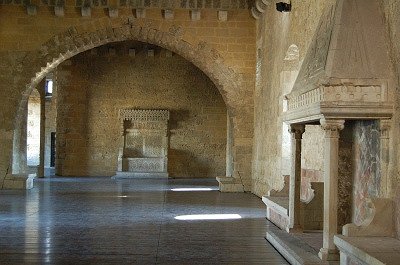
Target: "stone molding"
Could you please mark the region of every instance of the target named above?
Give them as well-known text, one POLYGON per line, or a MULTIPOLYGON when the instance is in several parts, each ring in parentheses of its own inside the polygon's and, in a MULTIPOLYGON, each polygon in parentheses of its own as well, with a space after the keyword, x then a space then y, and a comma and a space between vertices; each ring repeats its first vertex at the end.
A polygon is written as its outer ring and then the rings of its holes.
POLYGON ((266 10, 269 5, 271 4, 271 0, 256 0, 254 4, 251 8, 251 13, 254 19, 259 19, 263 14, 266 10))
MULTIPOLYGON (((116 4, 109 0, 75 0, 74 3, 66 3, 62 0, 51 1, 49 0, 43 0, 36 2, 39 7, 58 7, 62 6, 79 7, 106 8, 114 7, 121 8, 140 8, 179 9, 222 9, 227 10, 244 9, 248 9, 249 7, 248 1, 244 0, 231 1, 209 0, 210 1, 202 0, 198 1, 178 0, 169 0, 165 1, 161 0, 154 0, 150 1, 140 0, 136 1, 120 0, 116 2, 116 4)), ((0 0, 0 5, 27 5, 25 1, 17 0, 0 0)))
POLYGON ((389 96, 388 92, 388 88, 386 84, 362 85, 353 85, 341 84, 339 85, 322 85, 310 91, 300 94, 292 93, 286 96, 288 103, 288 110, 285 114, 285 120, 291 123, 315 121, 324 116, 330 118, 343 118, 366 119, 390 119, 394 110, 394 105, 389 96))
POLYGON ((299 95, 287 96, 288 100, 288 110, 293 110, 301 108, 310 106, 312 104, 320 102, 338 102, 347 103, 354 102, 375 103, 379 103, 388 102, 388 94, 387 87, 382 85, 373 85, 369 86, 359 85, 344 85, 334 85, 336 86, 329 85, 325 86, 321 86, 315 89, 299 95))

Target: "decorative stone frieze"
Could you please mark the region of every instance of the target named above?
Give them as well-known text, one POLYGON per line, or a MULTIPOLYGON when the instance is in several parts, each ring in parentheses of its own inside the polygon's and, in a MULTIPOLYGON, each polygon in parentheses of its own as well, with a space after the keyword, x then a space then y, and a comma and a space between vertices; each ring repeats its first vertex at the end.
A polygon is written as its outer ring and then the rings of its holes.
POLYGON ((165 122, 169 120, 170 115, 168 110, 142 110, 122 109, 124 110, 120 110, 119 115, 120 119, 124 120, 137 121, 156 121, 165 122))
POLYGON ((316 118, 312 116, 323 115, 328 117, 347 118, 380 118, 391 117, 393 110, 393 104, 389 97, 388 89, 386 85, 343 85, 322 85, 315 89, 301 94, 297 94, 293 93, 286 96, 288 103, 288 111, 284 114, 287 121, 304 120, 311 120, 316 118))

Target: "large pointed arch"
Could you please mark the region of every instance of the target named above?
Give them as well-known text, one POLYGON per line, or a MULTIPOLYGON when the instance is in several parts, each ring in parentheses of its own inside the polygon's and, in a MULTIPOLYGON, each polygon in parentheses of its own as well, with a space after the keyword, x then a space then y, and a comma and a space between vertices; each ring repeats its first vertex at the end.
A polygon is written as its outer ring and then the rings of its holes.
POLYGON ((23 121, 25 108, 29 96, 32 91, 46 75, 66 60, 82 52, 110 43, 131 40, 153 44, 172 51, 191 62, 207 75, 217 88, 222 96, 227 108, 229 116, 232 122, 233 134, 233 140, 231 166, 233 170, 232 176, 240 177, 243 185, 243 177, 245 181, 245 189, 250 191, 251 183, 250 167, 251 147, 252 140, 248 136, 253 117, 252 106, 248 106, 249 100, 242 100, 249 95, 246 87, 250 82, 243 80, 243 76, 227 65, 222 55, 208 43, 184 31, 182 27, 172 25, 168 27, 160 21, 149 19, 137 19, 130 17, 122 17, 115 19, 99 19, 74 27, 54 36, 40 47, 37 51, 29 53, 20 60, 30 62, 30 66, 25 66, 19 75, 24 75, 25 84, 19 100, 14 118, 14 139, 19 137, 18 129, 23 121), (243 154, 236 155, 236 148, 240 149, 243 154), (239 173, 238 167, 242 168, 239 173))

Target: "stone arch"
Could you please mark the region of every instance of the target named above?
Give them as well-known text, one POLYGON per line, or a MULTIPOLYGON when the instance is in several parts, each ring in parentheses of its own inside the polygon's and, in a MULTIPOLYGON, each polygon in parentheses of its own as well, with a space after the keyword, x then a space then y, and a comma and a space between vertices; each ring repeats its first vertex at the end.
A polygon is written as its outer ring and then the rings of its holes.
POLYGON ((174 52, 185 58, 192 63, 208 76, 215 85, 221 94, 225 102, 230 115, 235 116, 238 112, 240 107, 235 104, 235 97, 234 93, 238 93, 241 81, 241 76, 225 64, 223 57, 213 48, 206 42, 202 41, 191 35, 185 33, 181 27, 172 25, 170 28, 165 29, 160 21, 148 19, 144 20, 140 20, 129 17, 124 17, 113 20, 109 19, 106 25, 102 19, 88 23, 91 25, 81 25, 76 27, 72 27, 66 31, 55 36, 41 46, 38 52, 34 55, 33 64, 36 68, 35 75, 26 86, 16 119, 18 119, 20 113, 21 105, 25 104, 27 98, 31 92, 42 79, 64 61, 80 53, 109 43, 130 40, 134 40, 156 45, 174 52))
MULTIPOLYGON (((208 43, 199 39, 195 36, 186 33, 182 27, 173 25, 168 28, 160 21, 148 19, 137 19, 130 17, 121 17, 116 19, 102 19, 94 20, 85 24, 76 26, 54 36, 40 47, 38 51, 27 54, 25 60, 32 63, 23 75, 33 76, 27 83, 21 96, 14 122, 14 138, 18 137, 18 132, 28 98, 31 92, 47 74, 56 68, 59 64, 80 53, 109 43, 130 40, 134 40, 156 45, 172 51, 188 60, 206 74, 215 85, 222 96, 233 124, 233 135, 238 134, 243 126, 235 122, 238 120, 249 123, 252 117, 251 108, 245 106, 241 97, 246 95, 242 88, 244 82, 241 74, 237 73, 224 62, 224 58, 208 43), (249 109, 248 114, 245 110, 249 109)), ((235 150, 231 150, 233 158, 232 160, 233 176, 241 176, 236 170, 235 164, 242 166, 247 159, 235 158, 235 150)), ((250 173, 246 172, 248 184, 250 179, 250 173)), ((249 183, 245 189, 250 190, 249 183)), ((244 145, 248 145, 249 140, 244 145)))

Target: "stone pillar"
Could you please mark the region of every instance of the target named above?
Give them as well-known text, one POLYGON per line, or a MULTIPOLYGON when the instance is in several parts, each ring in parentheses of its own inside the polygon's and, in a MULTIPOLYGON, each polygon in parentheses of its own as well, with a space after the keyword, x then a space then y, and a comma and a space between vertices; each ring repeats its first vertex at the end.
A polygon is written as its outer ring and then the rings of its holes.
POLYGON ((229 112, 227 112, 227 133, 226 152, 226 176, 228 177, 232 177, 233 173, 233 153, 232 155, 233 149, 233 127, 232 120, 229 114, 229 112))
POLYGON ((333 120, 324 118, 320 120, 322 128, 324 131, 324 201, 323 247, 319 253, 319 257, 323 260, 339 260, 339 254, 334 242, 334 236, 338 231, 338 185, 338 172, 339 150, 339 133, 344 127, 344 120, 333 120))
POLYGON ((26 174, 28 170, 27 169, 27 128, 28 106, 28 102, 28 101, 24 104, 20 119, 17 123, 16 127, 14 131, 13 142, 13 151, 12 170, 12 174, 26 174))
POLYGON ((380 193, 380 197, 384 198, 388 198, 390 195, 391 191, 390 184, 390 180, 388 175, 389 155, 389 145, 390 135, 389 137, 390 130, 391 120, 380 120, 380 164, 381 178, 380 193))
POLYGON ((117 171, 121 172, 123 171, 122 164, 123 158, 123 154, 125 146, 125 136, 124 121, 125 120, 121 119, 120 134, 120 145, 118 157, 118 166, 117 171))
POLYGON ((46 78, 45 78, 39 83, 38 88, 38 89, 40 96, 40 138, 39 159, 39 165, 37 171, 37 177, 42 178, 44 177, 45 155, 45 141, 46 137, 45 132, 46 115, 45 110, 45 86, 46 78))
POLYGON ((288 232, 297 232, 301 231, 300 220, 300 202, 301 180, 301 146, 302 136, 305 130, 305 125, 295 124, 297 125, 290 125, 289 132, 291 135, 291 171, 290 175, 289 198, 289 223, 288 232))

